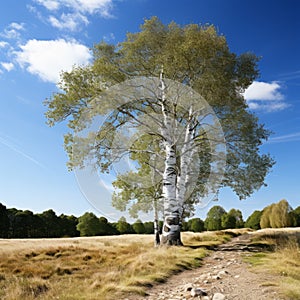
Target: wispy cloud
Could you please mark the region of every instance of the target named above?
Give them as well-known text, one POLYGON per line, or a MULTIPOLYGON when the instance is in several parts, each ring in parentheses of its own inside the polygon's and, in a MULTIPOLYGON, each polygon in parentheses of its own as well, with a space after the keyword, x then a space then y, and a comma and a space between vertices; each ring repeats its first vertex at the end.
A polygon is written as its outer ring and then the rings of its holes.
POLYGON ((23 23, 18 23, 14 22, 10 24, 4 29, 4 31, 0 33, 0 36, 7 39, 19 39, 21 35, 21 32, 25 30, 25 24, 23 23))
POLYGON ((19 149, 18 148, 14 143, 7 138, 0 136, 0 143, 5 146, 7 147, 16 153, 20 155, 38 166, 42 168, 46 168, 44 165, 35 159, 30 155, 29 155, 23 151, 19 149))
POLYGON ((2 39, 0 42, 1 57, 0 68, 0 73, 4 73, 4 71, 9 72, 13 70, 15 66, 15 65, 12 59, 12 51, 13 53, 15 47, 21 42, 22 38, 22 34, 25 30, 25 25, 24 23, 20 23, 12 22, 2 31, 0 32, 0 36, 2 39))
POLYGON ((283 80, 288 81, 292 80, 296 80, 300 78, 300 70, 296 70, 298 71, 294 71, 287 73, 281 74, 282 81, 283 80))
MULTIPOLYGON (((48 11, 49 15, 44 16, 45 21, 46 20, 54 27, 61 30, 69 30, 73 31, 80 30, 83 25, 87 25, 89 23, 88 18, 89 15, 99 15, 104 18, 109 18, 113 17, 112 13, 113 5, 113 0, 34 0, 34 2, 44 7, 48 11)), ((39 12, 31 6, 31 11, 35 11, 41 18, 41 13, 39 12)))
POLYGON ((9 43, 4 41, 0 41, 0 48, 4 48, 10 45, 9 44, 9 43))
POLYGON ((284 101, 284 96, 280 90, 282 89, 282 85, 278 82, 275 81, 271 82, 264 82, 254 81, 246 90, 244 93, 244 96, 248 103, 250 109, 254 110, 258 110, 268 112, 274 112, 283 110, 289 107, 290 105, 284 101))
POLYGON ((272 112, 276 112, 281 111, 291 106, 287 103, 282 101, 270 102, 262 102, 252 101, 248 101, 248 105, 250 109, 255 110, 263 111, 271 113, 272 112))
POLYGON ((75 13, 77 14, 63 14, 58 18, 54 16, 50 16, 49 19, 49 21, 52 26, 61 30, 66 29, 73 31, 76 31, 78 26, 78 24, 83 24, 87 25, 89 23, 87 18, 84 15, 75 13))
POLYGON ((92 57, 90 51, 86 46, 81 44, 74 40, 68 41, 63 39, 46 41, 44 40, 37 40, 33 39, 28 41, 25 45, 20 45, 21 51, 15 52, 17 62, 29 72, 40 77, 44 81, 56 83, 58 82, 61 71, 70 71, 74 65, 87 65, 92 57))
POLYGON ((283 143, 289 142, 300 141, 300 132, 296 132, 294 133, 288 134, 275 137, 269 139, 268 142, 269 143, 283 143))
POLYGON ((60 6, 59 1, 53 0, 37 0, 36 2, 42 5, 49 10, 54 11, 52 10, 57 10, 59 7, 60 6))
POLYGON ((10 62, 1 62, 1 66, 7 71, 9 72, 10 71, 14 68, 14 64, 10 62))

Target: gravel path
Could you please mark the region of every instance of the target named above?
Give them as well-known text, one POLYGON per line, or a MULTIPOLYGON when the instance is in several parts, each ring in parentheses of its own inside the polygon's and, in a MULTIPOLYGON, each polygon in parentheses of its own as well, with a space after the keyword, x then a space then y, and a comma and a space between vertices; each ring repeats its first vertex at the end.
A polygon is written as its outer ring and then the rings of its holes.
MULTIPOLYGON (((240 300, 280 300, 285 299, 279 296, 276 284, 278 278, 272 275, 264 273, 255 273, 248 264, 242 261, 242 255, 250 255, 249 249, 247 243, 249 240, 247 234, 233 239, 228 243, 220 246, 218 250, 212 252, 212 254, 204 259, 201 267, 193 270, 189 270, 173 276, 165 283, 154 286, 147 291, 148 295, 144 297, 139 296, 129 297, 128 300, 136 300, 140 299, 155 300, 195 299, 212 300, 229 300, 233 299, 240 300)), ((250 250, 255 251, 255 248, 250 250)))

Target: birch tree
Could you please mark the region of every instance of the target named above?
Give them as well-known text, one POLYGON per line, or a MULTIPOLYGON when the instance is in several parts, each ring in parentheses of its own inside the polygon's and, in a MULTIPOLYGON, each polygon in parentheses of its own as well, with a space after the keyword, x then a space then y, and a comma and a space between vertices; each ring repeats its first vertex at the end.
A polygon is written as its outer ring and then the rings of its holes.
POLYGON ((46 115, 50 126, 67 119, 70 130, 65 137, 65 147, 70 159, 68 165, 70 169, 81 167, 88 161, 103 172, 109 172, 111 167, 126 154, 130 156, 145 152, 150 155, 149 161, 137 166, 137 170, 147 163, 150 171, 145 174, 144 182, 148 181, 151 172, 155 172, 155 178, 161 177, 164 212, 164 220, 162 242, 166 244, 181 244, 180 233, 180 224, 185 210, 190 210, 195 205, 203 202, 204 197, 222 187, 229 185, 242 200, 265 184, 264 180, 274 162, 268 154, 261 154, 259 148, 270 133, 249 110, 242 94, 258 75, 256 55, 248 53, 237 55, 230 52, 224 36, 218 34, 214 26, 203 26, 192 24, 182 27, 174 23, 165 26, 155 17, 143 23, 140 33, 128 33, 126 40, 118 45, 110 45, 102 42, 94 47, 94 61, 89 67, 76 67, 70 72, 62 73, 60 91, 44 102, 48 108, 46 115), (160 150, 154 150, 150 147, 143 149, 134 146, 136 140, 145 136, 155 138, 160 150), (78 136, 78 132, 91 127, 92 121, 97 116, 106 116, 100 128, 95 128, 85 136, 78 136), (160 161, 159 167, 153 165, 152 161, 160 161), (160 66, 164 66, 163 73, 160 66))

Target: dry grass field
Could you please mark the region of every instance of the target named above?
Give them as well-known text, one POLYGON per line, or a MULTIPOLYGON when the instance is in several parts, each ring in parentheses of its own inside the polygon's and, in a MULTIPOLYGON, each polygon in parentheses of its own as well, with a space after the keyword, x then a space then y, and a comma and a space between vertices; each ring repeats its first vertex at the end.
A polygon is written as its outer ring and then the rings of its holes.
POLYGON ((287 228, 283 229, 264 229, 252 233, 253 237, 252 239, 254 243, 258 242, 272 247, 274 251, 270 252, 265 252, 254 254, 245 258, 246 261, 250 262, 254 269, 259 272, 266 273, 270 273, 278 275, 279 280, 276 282, 270 282, 269 285, 278 285, 282 293, 289 299, 295 300, 300 298, 300 228, 287 228))
MULTIPOLYGON (((203 257, 209 252, 204 248, 180 247, 174 247, 170 249, 162 247, 153 248, 153 235, 124 235, 123 236, 56 239, 22 239, 0 240, 0 299, 101 299, 123 299, 125 295, 131 292, 143 295, 145 288, 150 286, 156 282, 162 282, 171 275, 182 270, 199 266, 203 257)), ((199 234, 188 233, 183 235, 183 240, 186 244, 193 245, 197 244, 206 245, 221 243, 230 238, 222 233, 215 233, 203 234, 201 239, 199 234)))
MULTIPOLYGON (((210 253, 207 249, 230 240, 231 235, 244 233, 247 231, 243 229, 238 231, 191 233, 183 233, 183 241, 186 247, 174 247, 168 248, 162 247, 154 248, 152 235, 127 235, 107 237, 72 238, 52 239, 20 239, 0 240, 0 299, 6 300, 57 299, 70 300, 85 299, 125 299, 129 293, 144 295, 147 288, 159 282, 163 282, 174 273, 200 266, 204 257, 210 253)), ((253 253, 245 258, 257 272, 269 272, 279 275, 280 281, 271 284, 278 285, 288 299, 300 299, 300 254, 299 250, 300 230, 263 230, 251 233, 253 243, 271 245, 274 251, 270 252, 253 253)))

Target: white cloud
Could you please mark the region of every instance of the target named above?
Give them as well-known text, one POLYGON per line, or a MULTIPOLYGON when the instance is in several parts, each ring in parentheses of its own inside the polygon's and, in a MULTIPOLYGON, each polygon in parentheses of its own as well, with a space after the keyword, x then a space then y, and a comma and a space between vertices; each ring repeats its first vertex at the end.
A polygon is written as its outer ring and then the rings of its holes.
POLYGON ((45 7, 50 10, 61 8, 67 9, 66 8, 70 9, 74 11, 80 11, 85 13, 94 14, 99 13, 103 16, 105 17, 110 16, 110 11, 112 8, 112 0, 58 0, 51 0, 53 1, 45 0, 39 0, 35 1, 37 2, 45 7))
POLYGON ((270 82, 272 83, 254 81, 246 90, 244 94, 245 99, 248 100, 281 100, 284 98, 282 94, 278 91, 281 87, 279 83, 277 82, 270 82))
POLYGON ((262 111, 270 113, 271 112, 276 112, 281 111, 291 106, 287 103, 282 101, 266 101, 262 102, 254 101, 248 101, 248 105, 250 109, 255 110, 262 111))
POLYGON ((248 103, 249 108, 253 110, 258 110, 268 112, 274 112, 283 110, 289 107, 290 105, 284 101, 284 95, 279 91, 282 87, 279 82, 274 81, 269 83, 267 82, 262 82, 254 81, 246 90, 243 94, 248 103))
POLYGON ((33 39, 28 41, 25 45, 20 46, 21 51, 15 52, 17 62, 29 72, 40 77, 42 80, 57 83, 59 80, 59 75, 61 71, 70 71, 74 65, 87 65, 92 57, 89 49, 85 46, 75 41, 67 41, 63 39, 55 40, 37 40, 33 39))
POLYGON ((24 24, 23 23, 19 24, 21 23, 12 22, 10 25, 11 30, 12 29, 19 30, 23 30, 24 28, 24 24))
POLYGON ((53 0, 36 0, 36 2, 42 5, 49 10, 55 10, 59 8, 59 5, 60 7, 59 1, 53 0))
POLYGON ((16 23, 14 22, 12 23, 6 27, 2 33, 0 33, 0 36, 10 39, 18 39, 20 36, 20 31, 24 30, 24 24, 22 23, 16 23))
POLYGON ((90 13, 90 14, 99 13, 104 17, 111 17, 110 11, 112 8, 112 0, 75 0, 69 2, 74 2, 74 5, 79 5, 79 10, 90 13))
POLYGON ((14 64, 13 63, 1 62, 1 66, 7 71, 9 72, 10 71, 14 68, 14 64))
POLYGON ((0 48, 4 48, 8 46, 9 44, 8 43, 4 41, 0 41, 0 48))
POLYGON ((60 19, 58 19, 54 16, 50 16, 49 19, 50 24, 54 27, 60 29, 67 29, 73 31, 74 31, 78 28, 79 24, 88 24, 88 19, 83 15, 77 13, 75 14, 62 14, 60 17, 60 19))
POLYGON ((112 0, 35 0, 35 2, 45 7, 48 11, 52 12, 50 17, 46 17, 52 26, 59 29, 65 29, 73 31, 81 27, 79 25, 88 25, 87 15, 99 15, 105 18, 113 17, 111 11, 113 7, 113 3, 112 0))

